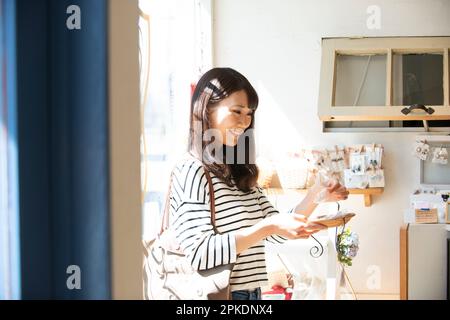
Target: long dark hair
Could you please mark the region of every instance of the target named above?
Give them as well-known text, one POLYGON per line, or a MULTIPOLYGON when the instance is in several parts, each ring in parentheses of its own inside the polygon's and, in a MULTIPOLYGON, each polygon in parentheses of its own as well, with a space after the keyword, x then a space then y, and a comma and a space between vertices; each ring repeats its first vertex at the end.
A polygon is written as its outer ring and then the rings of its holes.
POLYGON ((254 162, 255 156, 254 148, 250 145, 255 142, 252 136, 253 130, 247 131, 254 128, 254 115, 259 102, 257 93, 251 84, 242 74, 231 68, 213 68, 204 74, 198 82, 192 95, 190 115, 190 125, 188 151, 194 156, 203 162, 205 167, 228 185, 233 186, 233 178, 237 187, 241 190, 246 192, 256 185, 258 174, 258 168, 254 162), (204 140, 204 135, 205 131, 211 128, 209 116, 210 108, 233 93, 242 90, 246 92, 248 100, 248 107, 253 110, 251 123, 244 134, 239 137, 238 144, 233 147, 224 147, 222 152, 218 154, 214 154, 206 147, 209 142, 204 140), (239 147, 244 142, 245 158, 245 163, 228 162, 226 153, 234 152, 234 156, 238 155, 239 147), (201 123, 201 128, 195 128, 195 124, 201 123), (250 139, 246 141, 242 139, 250 139), (250 144, 248 147, 246 142, 250 144))

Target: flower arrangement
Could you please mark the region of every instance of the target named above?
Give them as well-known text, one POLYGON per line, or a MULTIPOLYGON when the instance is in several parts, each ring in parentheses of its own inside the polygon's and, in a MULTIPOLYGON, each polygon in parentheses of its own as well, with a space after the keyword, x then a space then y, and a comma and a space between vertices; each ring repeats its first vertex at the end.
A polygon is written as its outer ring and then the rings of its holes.
POLYGON ((359 247, 359 237, 355 232, 351 232, 350 228, 346 228, 337 236, 336 243, 336 249, 339 262, 345 265, 350 266, 352 265, 352 259, 356 257, 359 247))

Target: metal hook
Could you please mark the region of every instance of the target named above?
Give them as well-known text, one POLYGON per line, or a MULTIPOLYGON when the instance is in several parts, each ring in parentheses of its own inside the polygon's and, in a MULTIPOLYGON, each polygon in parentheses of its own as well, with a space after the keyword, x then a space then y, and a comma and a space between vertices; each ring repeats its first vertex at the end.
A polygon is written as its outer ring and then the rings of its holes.
POLYGON ((317 242, 319 246, 313 246, 310 250, 310 255, 315 258, 318 258, 323 255, 324 249, 324 248, 320 241, 319 241, 312 235, 310 236, 317 242))

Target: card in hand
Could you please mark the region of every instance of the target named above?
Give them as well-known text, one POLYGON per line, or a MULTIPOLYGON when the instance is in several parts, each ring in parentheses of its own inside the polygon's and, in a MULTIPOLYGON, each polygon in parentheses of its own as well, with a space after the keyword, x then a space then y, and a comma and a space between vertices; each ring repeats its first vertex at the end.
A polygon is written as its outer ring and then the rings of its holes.
POLYGON ((337 215, 333 216, 326 215, 318 216, 311 220, 309 220, 309 222, 323 225, 329 228, 336 227, 348 223, 355 215, 355 213, 338 213, 337 215))

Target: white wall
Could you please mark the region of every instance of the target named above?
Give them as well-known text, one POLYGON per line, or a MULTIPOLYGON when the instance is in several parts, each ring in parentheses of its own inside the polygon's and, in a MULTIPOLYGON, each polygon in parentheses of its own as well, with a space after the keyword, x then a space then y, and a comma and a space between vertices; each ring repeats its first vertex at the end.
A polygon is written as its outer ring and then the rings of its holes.
POLYGON ((351 278, 357 292, 377 294, 399 294, 399 230, 403 220, 403 211, 408 205, 409 195, 419 183, 419 163, 411 156, 410 152, 416 133, 322 133, 322 125, 317 116, 317 109, 322 37, 371 36, 450 36, 450 1, 442 0, 378 0, 374 1, 358 0, 330 0, 312 1, 290 0, 215 0, 214 13, 214 65, 219 66, 229 66, 237 69, 249 78, 260 95, 261 103, 257 114, 259 145, 259 151, 264 154, 273 155, 289 146, 324 146, 337 144, 380 143, 385 147, 385 163, 386 187, 383 195, 375 197, 373 206, 365 209, 361 196, 352 195, 345 205, 359 214, 352 224, 352 229, 359 233, 361 241, 359 254, 349 272, 351 278), (368 16, 366 12, 368 5, 378 5, 381 10, 381 29, 369 30, 366 25, 368 16), (379 267, 381 272, 381 286, 377 289, 371 289, 367 286, 368 268, 373 265, 379 267))

